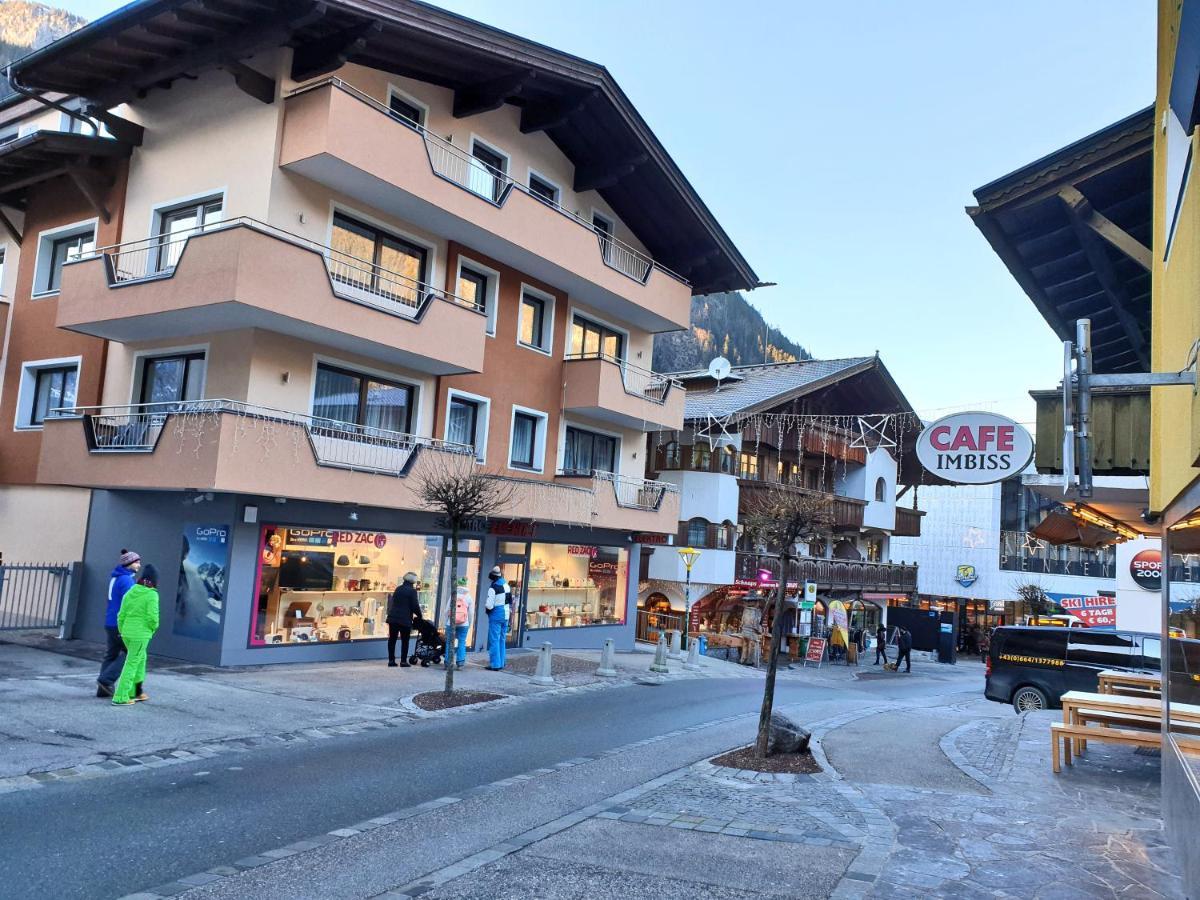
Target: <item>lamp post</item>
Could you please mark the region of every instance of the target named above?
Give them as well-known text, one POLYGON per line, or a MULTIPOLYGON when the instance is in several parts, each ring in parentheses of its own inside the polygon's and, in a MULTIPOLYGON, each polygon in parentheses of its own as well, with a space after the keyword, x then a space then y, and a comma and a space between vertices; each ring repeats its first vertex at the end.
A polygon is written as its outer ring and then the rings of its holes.
POLYGON ((686 571, 685 594, 685 622, 684 633, 686 636, 690 623, 691 604, 690 589, 690 583, 692 568, 698 560, 701 554, 700 550, 689 546, 676 549, 686 571))

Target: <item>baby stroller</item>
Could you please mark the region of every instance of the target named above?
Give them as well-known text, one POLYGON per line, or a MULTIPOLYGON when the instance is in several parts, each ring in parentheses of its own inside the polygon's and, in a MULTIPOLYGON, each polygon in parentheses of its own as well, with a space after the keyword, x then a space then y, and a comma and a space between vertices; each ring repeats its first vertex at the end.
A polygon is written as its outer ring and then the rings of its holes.
POLYGON ((414 627, 418 633, 418 637, 413 653, 408 660, 410 664, 415 665, 419 662, 422 667, 427 667, 431 664, 441 664, 445 650, 445 640, 433 623, 423 619, 415 620, 414 627))

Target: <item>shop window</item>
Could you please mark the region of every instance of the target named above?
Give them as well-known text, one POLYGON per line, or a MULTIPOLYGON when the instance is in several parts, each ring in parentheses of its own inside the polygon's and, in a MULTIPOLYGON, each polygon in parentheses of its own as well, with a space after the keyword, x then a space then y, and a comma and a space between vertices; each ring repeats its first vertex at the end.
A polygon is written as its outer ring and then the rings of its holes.
POLYGON ((390 382, 320 363, 317 370, 313 407, 314 417, 366 428, 405 433, 410 431, 414 392, 413 386, 390 382))
POLYGON ((35 293, 47 293, 56 292, 60 289, 63 266, 67 263, 90 255, 95 249, 95 222, 65 228, 45 233, 39 239, 35 280, 35 293))
POLYGON ((144 404, 153 403, 176 403, 201 399, 205 380, 206 360, 204 351, 166 356, 144 358, 141 365, 139 402, 144 404))
POLYGON ((563 463, 563 474, 592 476, 593 471, 612 473, 616 471, 618 441, 614 437, 570 426, 566 428, 563 463))
POLYGON ((625 336, 621 333, 576 314, 572 320, 569 347, 569 354, 574 357, 589 358, 603 357, 612 360, 623 360, 625 336))
POLYGON ((319 527, 265 525, 261 533, 260 565, 255 610, 251 625, 250 646, 261 646, 348 642, 387 638, 386 602, 406 572, 415 571, 423 618, 440 622, 436 600, 443 555, 443 541, 440 536, 336 530, 319 527))
POLYGON ((745 479, 754 480, 758 480, 758 458, 756 454, 747 452, 742 452, 740 456, 739 473, 739 477, 745 479))
POLYGON ((55 418, 57 409, 74 408, 76 404, 80 362, 78 358, 47 360, 25 363, 22 367, 21 377, 18 387, 16 429, 41 428, 47 418, 55 418))
POLYGON ((711 447, 706 443, 697 443, 693 446, 692 453, 692 457, 691 468, 696 471, 709 471, 711 464, 711 447))
POLYGON ((523 346, 548 354, 551 349, 551 341, 553 306, 552 298, 534 293, 525 287, 521 299, 518 328, 518 342, 523 346))
POLYGON ((887 481, 881 477, 877 479, 875 486, 875 500, 880 502, 885 501, 887 489, 887 481))
POLYGON ((621 547, 533 543, 530 550, 526 623, 526 628, 556 628, 595 625, 619 625, 625 622, 628 575, 628 550, 621 547))
POLYGON ((371 296, 393 298, 411 310, 423 303, 426 278, 428 250, 402 238, 340 213, 334 213, 331 243, 332 252, 328 261, 330 276, 334 281, 362 291, 371 296))

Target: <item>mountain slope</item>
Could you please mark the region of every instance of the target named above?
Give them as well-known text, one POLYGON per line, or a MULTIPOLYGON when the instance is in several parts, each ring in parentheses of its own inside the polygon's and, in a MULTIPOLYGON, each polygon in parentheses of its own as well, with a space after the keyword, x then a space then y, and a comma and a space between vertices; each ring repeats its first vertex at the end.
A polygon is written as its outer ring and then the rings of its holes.
MULTIPOLYGON (((59 8, 23 0, 4 0, 0 5, 0 66, 4 66, 36 49, 86 24, 86 19, 59 8)), ((0 81, 0 96, 7 96, 11 91, 7 81, 0 81)))
POLYGON ((765 322, 762 314, 739 293, 733 292, 693 297, 691 309, 691 325, 690 330, 657 335, 654 342, 653 369, 660 372, 675 372, 705 368, 714 357, 725 356, 734 365, 768 362, 784 362, 812 358, 807 350, 765 322))

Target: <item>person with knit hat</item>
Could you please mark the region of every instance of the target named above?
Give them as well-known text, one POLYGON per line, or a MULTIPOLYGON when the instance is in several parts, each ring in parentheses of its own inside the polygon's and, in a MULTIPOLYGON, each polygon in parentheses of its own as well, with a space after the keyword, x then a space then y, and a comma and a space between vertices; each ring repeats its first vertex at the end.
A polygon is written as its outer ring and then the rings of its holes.
POLYGON ((401 650, 400 667, 410 667, 408 656, 412 629, 415 621, 423 617, 416 588, 418 577, 416 573, 410 571, 405 574, 401 583, 392 594, 387 607, 386 620, 388 627, 388 667, 396 667, 396 640, 399 635, 401 642, 401 650))
POLYGON ((135 583, 135 576, 141 565, 139 553, 122 548, 116 565, 110 575, 105 618, 106 650, 97 680, 96 697, 113 697, 115 683, 120 675, 127 650, 119 634, 117 620, 123 597, 135 583))
POLYGON ((142 689, 145 676, 148 644, 159 626, 159 595, 157 590, 158 574, 153 565, 144 565, 137 584, 129 589, 122 601, 118 617, 118 629, 127 649, 127 656, 111 702, 115 705, 129 705, 136 701, 144 701, 149 699, 142 689))

